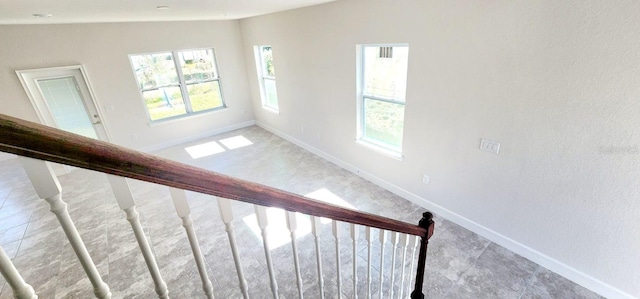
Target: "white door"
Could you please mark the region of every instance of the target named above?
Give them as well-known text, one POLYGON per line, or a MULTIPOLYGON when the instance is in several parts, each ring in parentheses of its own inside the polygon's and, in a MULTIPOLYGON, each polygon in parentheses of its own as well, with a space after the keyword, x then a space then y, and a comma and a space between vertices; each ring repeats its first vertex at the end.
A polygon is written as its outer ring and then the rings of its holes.
POLYGON ((101 119, 99 111, 95 103, 82 66, 63 67, 16 71, 42 123, 66 131, 92 138, 109 141, 109 136, 101 119))

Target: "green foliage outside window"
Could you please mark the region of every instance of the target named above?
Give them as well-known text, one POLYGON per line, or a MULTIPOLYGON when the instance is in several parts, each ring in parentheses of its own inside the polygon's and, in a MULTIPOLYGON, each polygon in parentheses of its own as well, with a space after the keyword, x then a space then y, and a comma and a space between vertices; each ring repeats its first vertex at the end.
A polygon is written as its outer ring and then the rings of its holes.
POLYGON ((131 55, 132 65, 137 78, 138 85, 143 97, 150 119, 154 121, 224 107, 218 76, 212 49, 195 50, 137 55, 131 55), (176 68, 180 67, 180 73, 176 68))

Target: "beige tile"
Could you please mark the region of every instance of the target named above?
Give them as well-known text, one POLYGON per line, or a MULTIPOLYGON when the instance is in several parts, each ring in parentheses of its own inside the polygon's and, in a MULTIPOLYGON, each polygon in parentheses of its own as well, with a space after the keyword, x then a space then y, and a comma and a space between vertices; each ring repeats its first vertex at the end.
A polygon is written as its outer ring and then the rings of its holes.
POLYGON ((16 214, 10 214, 0 218, 0 229, 8 229, 17 227, 28 223, 31 217, 31 213, 18 213, 16 214))
POLYGON ((492 243, 486 249, 479 257, 471 268, 465 272, 455 285, 448 291, 447 298, 516 298, 520 296, 525 288, 531 281, 536 270, 539 266, 532 262, 518 255, 492 243))
POLYGON ((600 299, 604 298, 580 286, 542 267, 540 267, 533 280, 524 293, 521 298, 531 299, 536 298, 565 298, 588 299, 600 299))
POLYGON ((21 240, 16 240, 16 241, 2 245, 2 248, 5 252, 9 258, 14 259, 18 251, 19 245, 20 247, 21 240))
POLYGON ((1 231, 0 232, 0 245, 4 245, 13 242, 20 240, 23 238, 28 224, 24 224, 12 228, 1 231))
MULTIPOLYGON (((225 174, 265 184, 303 195, 322 190, 349 203, 356 209, 413 223, 418 222, 424 209, 294 145, 258 127, 254 126, 161 150, 158 155, 225 174), (193 160, 183 148, 239 135, 251 141, 252 145, 193 160)), ((425 290, 428 298, 529 298, 598 298, 594 294, 471 232, 436 215, 436 231, 429 245, 425 290)), ((28 282, 33 284, 41 298, 93 298, 92 288, 56 218, 48 209, 48 204, 37 196, 16 158, 0 162, 0 243, 28 282)), ((103 278, 110 286, 114 298, 156 298, 153 282, 125 214, 119 208, 104 174, 80 169, 59 177, 64 201, 68 203, 68 210, 103 278)), ((167 187, 134 180, 129 180, 136 201, 145 233, 151 244, 163 277, 173 298, 203 298, 202 286, 181 221, 176 215, 167 187)), ((216 198, 188 191, 187 196, 206 265, 217 298, 242 298, 226 231, 219 217, 216 198)), ((233 202, 234 224, 243 268, 252 299, 270 297, 269 280, 261 237, 250 230, 243 218, 253 216, 253 205, 233 202)), ((312 236, 307 234, 297 237, 304 296, 308 298, 318 298, 316 254, 312 236)), ((290 243, 271 250, 281 298, 297 298, 297 288, 290 243)), ((322 224, 320 236, 326 298, 338 298, 335 243, 330 224, 322 224)), ((341 297, 349 297, 353 294, 352 277, 353 253, 347 225, 341 222, 340 254, 343 291, 341 297)), ((359 228, 360 234, 356 251, 358 278, 357 292, 363 298, 366 294, 368 245, 364 237, 364 228, 359 228)), ((403 263, 399 249, 396 253, 394 296, 399 296, 402 266, 406 267, 404 295, 412 289, 409 257, 403 263)), ((380 291, 379 276, 380 247, 376 232, 372 247, 372 292, 376 298, 380 291)), ((389 296, 391 272, 392 247, 389 241, 385 245, 382 292, 385 298, 389 296)), ((11 298, 12 291, 5 284, 0 294, 0 298, 11 298)))

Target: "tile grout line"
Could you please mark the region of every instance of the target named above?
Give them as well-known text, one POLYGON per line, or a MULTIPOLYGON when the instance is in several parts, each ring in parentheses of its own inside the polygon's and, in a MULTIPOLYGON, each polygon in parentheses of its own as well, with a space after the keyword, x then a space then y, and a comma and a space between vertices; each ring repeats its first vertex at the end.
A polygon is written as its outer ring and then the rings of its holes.
POLYGON ((9 192, 7 192, 7 193, 2 199, 2 203, 0 205, 0 210, 3 206, 4 208, 4 205, 7 199, 13 190, 13 187, 10 187, 9 192))
POLYGON ((493 242, 489 241, 487 245, 483 250, 474 260, 465 270, 461 272, 459 278, 450 286, 448 291, 445 293, 443 297, 446 298, 454 287, 461 281, 464 276, 465 273, 474 266, 475 266, 480 257, 486 252, 493 242))
MULTIPOLYGON (((33 211, 29 217, 29 221, 28 221, 24 231, 18 241, 19 241, 18 247, 14 256, 15 257, 10 257, 10 259, 12 262, 13 264, 13 259, 16 257, 19 250, 22 244, 22 240, 23 240, 27 230, 28 230, 30 224, 34 214, 33 211)), ((2 294, 7 283, 5 280, 0 288, 0 294, 2 294)), ((8 197, 8 194, 7 196, 3 202, 1 207, 0 208, 4 207, 4 203, 8 197)))
POLYGON ((33 216, 36 213, 34 212, 33 211, 29 217, 29 221, 27 223, 27 227, 26 225, 25 230, 22 235, 22 236, 19 240, 18 248, 16 250, 15 256, 10 259, 12 260, 19 255, 17 254, 19 253, 22 246, 22 243, 26 234, 26 233, 31 225, 32 224, 33 216))
MULTIPOLYGON (((492 246, 496 244, 485 239, 486 244, 485 248, 478 248, 478 253, 475 254, 468 257, 468 266, 461 270, 459 278, 454 281, 453 279, 449 280, 449 279, 446 280, 447 284, 452 283, 454 284, 449 288, 443 287, 442 290, 447 297, 454 298, 459 295, 455 290, 465 291, 461 290, 460 286, 464 286, 470 283, 469 278, 471 276, 466 276, 466 273, 474 274, 476 268, 479 266, 490 266, 484 264, 490 260, 488 259, 483 259, 483 263, 479 263, 479 258, 483 256, 491 245, 492 246), (464 285, 457 285, 457 283, 464 283, 464 285), (473 269, 474 271, 469 271, 473 269), (455 287, 458 286, 458 288, 455 287)), ((349 193, 342 189, 341 188, 345 185, 341 184, 336 184, 329 180, 323 180, 321 175, 316 175, 319 173, 326 174, 326 171, 322 171, 316 172, 312 175, 307 175, 302 171, 299 172, 306 179, 304 180, 295 180, 295 183, 306 184, 310 185, 303 188, 298 188, 298 186, 292 187, 299 192, 294 193, 300 193, 300 190, 305 190, 309 188, 314 189, 321 186, 335 191, 337 189, 336 194, 349 197, 356 195, 361 193, 349 193), (305 181, 307 180, 315 180, 309 183, 305 181)), ((520 298, 526 297, 525 293, 531 294, 531 291, 527 290, 531 289, 536 291, 541 282, 536 278, 538 274, 543 273, 545 269, 537 265, 539 267, 537 268, 534 267, 533 278, 527 280, 526 276, 519 281, 525 283, 521 285, 522 293, 518 295, 517 290, 514 291, 514 299, 516 295, 520 298), (524 287, 524 290, 522 290, 522 287, 524 287)), ((114 225, 114 238, 110 238, 109 233, 111 230, 109 226, 109 223, 119 222, 120 218, 118 217, 107 217, 111 215, 111 209, 109 209, 109 213, 103 215, 107 220, 107 226, 105 230, 104 230, 107 234, 107 238, 106 238, 108 246, 116 245, 116 249, 119 244, 118 237, 118 230, 114 225), (114 242, 118 244, 111 244, 114 242)), ((117 273, 118 274, 116 270, 119 270, 117 260, 115 261, 116 255, 107 255, 108 268, 109 274, 113 269, 113 276, 111 280, 114 284, 121 281, 118 279, 116 279, 117 273), (110 257, 114 257, 114 262, 115 263, 111 264, 110 257)), ((156 241, 156 242, 165 240, 163 238, 159 238, 158 231, 162 232, 161 230, 157 230, 157 228, 151 229, 151 223, 156 221, 149 221, 147 229, 149 230, 149 241, 156 241)), ((210 267, 215 264, 216 260, 215 256, 218 255, 217 250, 213 250, 211 256, 211 265, 205 256, 205 260, 208 270, 209 274, 212 274, 214 272, 209 272, 214 270, 210 267)), ((312 163, 305 163, 305 167, 312 167, 317 160, 323 163, 322 167, 331 167, 335 166, 330 162, 325 161, 320 158, 314 158, 312 163)), ((366 252, 367 248, 365 246, 360 249, 360 251, 358 254, 358 263, 366 263, 366 252)), ((436 228, 437 232, 446 232, 450 231, 455 233, 457 230, 457 226, 443 225, 441 229, 436 228)), ((292 154, 298 158, 295 159, 296 163, 290 164, 292 165, 287 164, 287 167, 295 167, 299 160, 303 160, 302 159, 296 156, 300 155, 297 150, 293 151, 287 150, 285 154, 290 153, 294 153, 292 154)), ((35 220, 40 218, 35 217, 35 212, 31 218, 28 224, 27 229, 34 225, 39 228, 40 222, 35 220)), ((272 180, 268 182, 272 183, 270 184, 278 183, 278 187, 286 190, 287 184, 280 184, 278 181, 272 180)), ((64 274, 65 272, 61 272, 61 275, 56 277, 60 282, 66 280, 64 274)), ((278 174, 288 179, 292 179, 288 172, 283 172, 278 174)), ((231 289, 236 289, 234 288, 229 288, 230 290, 221 297, 232 297, 226 294, 240 294, 236 292, 231 293, 231 289)), ((429 245, 440 243, 436 242, 439 236, 436 234, 429 245)), ((137 189, 139 190, 144 190, 137 193, 147 194, 148 188, 137 189)), ((223 280, 220 280, 221 285, 223 286, 223 290, 229 285, 234 285, 232 284, 223 284, 223 280)), ((370 196, 366 196, 368 200, 376 200, 378 197, 370 196)), ((357 183, 359 186, 360 179, 349 180, 350 182, 357 183)), ((380 205, 375 207, 375 211, 381 210, 384 205, 380 205)), ((310 289, 313 283, 307 284, 305 280, 305 288, 310 289)), ((237 171, 233 170, 235 171, 230 171, 238 175, 242 175, 243 171, 237 171)), ((217 238, 212 239, 216 242, 219 241, 224 241, 224 238, 219 239, 217 238)), ((257 169, 266 165, 259 165, 257 164, 253 166, 257 169)), ((373 192, 373 191, 378 192, 379 187, 375 189, 377 190, 369 191, 365 188, 365 192, 373 192)), ((4 203, 5 208, 10 206, 8 201, 4 203)), ((361 233, 360 236, 359 243, 362 244, 363 240, 361 239, 363 235, 361 233)), ((338 294, 338 296, 347 298, 346 294, 338 294)), ((460 242, 466 243, 465 238, 460 238, 460 242)), ((331 256, 332 250, 328 250, 329 254, 325 255, 328 257, 331 256)), ((61 293, 57 293, 58 298, 65 296, 61 293)), ((467 261, 467 259, 457 258, 453 260, 460 260, 467 261)), ((445 219, 439 219, 441 223, 446 223, 445 219)), ((242 159, 234 159, 238 160, 233 163, 240 163, 242 159)), ((264 268, 264 265, 257 263, 260 268, 264 268)), ((363 203, 359 199, 355 201, 359 204, 363 203)), ((256 253, 252 250, 248 251, 248 254, 256 253)), ((230 268, 228 273, 233 274, 232 268, 230 268)), ((363 276, 362 277, 359 271, 359 283, 363 276)), ((376 247, 377 241, 374 241, 373 247, 376 247)), ((373 263, 373 267, 375 270, 377 263, 373 263)), ((335 176, 339 178, 345 177, 342 175, 335 176)), ((332 239, 329 235, 323 234, 329 238, 327 239, 332 239)), ((210 278, 217 279, 213 274, 210 278)), ((157 219, 154 217, 147 219, 148 220, 157 219)), ((330 258, 328 259, 333 261, 333 265, 336 261, 330 258)), ((232 164, 227 165, 227 167, 231 167, 234 165, 232 164)), ((430 260, 428 257, 427 261, 428 265, 430 260)), ((24 235, 26 235, 27 230, 25 229, 24 235)), ((254 236, 247 233, 247 236, 254 236)), ((224 235, 224 230, 222 230, 222 235, 224 235)), ((222 274, 227 274, 224 272, 219 272, 222 274)), ((0 286, 0 290, 2 290, 3 286, 0 286)), ((343 172, 346 172, 346 170, 342 169, 343 172)), ((438 275, 434 275, 434 276, 439 278, 438 275)), ((328 273, 335 273, 335 271, 331 271, 333 272, 328 273)), ((426 275, 429 275, 428 270, 426 275)), ((43 202, 37 201, 41 204, 43 202)), ((237 222, 242 223, 241 220, 237 222)), ((330 245, 328 248, 332 249, 330 245)), ((429 252, 433 253, 431 249, 429 252)), ((269 158, 275 157, 274 155, 269 158)), ((180 151, 181 154, 184 151, 180 151)), ((250 179, 250 176, 246 176, 250 179)), ((21 195, 24 192, 20 192, 21 195)), ((389 254, 386 251, 385 254, 389 254)), ((231 282, 234 280, 228 280, 231 282)), ((7 287, 9 294, 9 288, 7 287)), ((49 291, 52 288, 48 288, 49 291)), ((376 278, 375 274, 373 277, 376 278)), ((245 264, 246 269, 247 264, 245 264)), ((260 253, 260 250, 257 252, 260 253)), ((313 255, 310 257, 313 258, 313 255)), ((388 243, 385 245, 389 245, 388 243)), ((389 281, 385 279, 387 282, 389 281)), ((494 287, 492 290, 496 288, 494 287)), ((119 210, 116 211, 120 212, 119 210)), ((326 241, 330 242, 329 240, 326 241)), ((371 194, 367 193, 365 194, 371 194)), ((215 223, 218 224, 218 222, 215 223)), ((219 276, 222 277, 222 275, 219 276)), ((182 284, 179 285, 182 286, 182 284)))
MULTIPOLYGON (((209 278, 214 287, 213 289, 215 293, 216 288, 217 289, 222 289, 222 287, 218 280, 219 280, 216 274, 218 273, 214 271, 214 270, 212 265, 210 264, 209 259, 205 253, 206 251, 203 250, 202 255, 207 271, 209 275, 209 278)), ((225 295, 227 295, 228 296, 231 291, 230 289, 225 295)), ((196 230, 196 225, 194 223, 194 230, 196 230)), ((192 212, 191 214, 195 219, 195 217, 192 212)), ((201 241, 199 238, 198 242, 201 243, 201 241)), ((224 231, 224 228, 222 228, 222 231, 224 231)), ((197 230, 196 233, 198 236, 197 232, 197 230)))
POLYGON ((519 299, 520 299, 523 297, 527 290, 531 285, 537 274, 542 266, 538 265, 538 266, 532 275, 531 278, 527 284, 523 289, 522 293, 520 294, 519 299))
MULTIPOLYGON (((32 217, 33 211, 32 209, 30 216, 29 214, 29 220, 23 223, 12 225, 14 224, 9 224, 9 226, 7 227, 3 227, 2 230, 3 231, 18 227, 19 226, 23 225, 30 222, 32 217)), ((13 190, 8 194, 7 195, 3 202, 0 206, 0 210, 5 207, 6 200, 10 197, 8 196, 15 190, 11 189, 13 190)), ((19 214, 15 214, 11 215, 5 216, 1 218, 3 220, 17 215, 19 214)), ((18 203, 15 203, 15 205, 18 205, 18 203)))

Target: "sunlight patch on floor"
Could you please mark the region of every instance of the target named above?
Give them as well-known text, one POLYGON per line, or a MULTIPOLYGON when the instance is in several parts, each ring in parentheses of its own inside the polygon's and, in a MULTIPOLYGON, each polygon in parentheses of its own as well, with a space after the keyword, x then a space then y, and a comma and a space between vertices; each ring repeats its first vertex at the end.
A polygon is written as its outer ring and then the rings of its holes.
MULTIPOLYGON (((267 212, 268 226, 267 225, 269 248, 271 250, 290 243, 291 241, 290 232, 287 226, 286 219, 286 215, 284 210, 277 208, 267 208, 267 212)), ((296 213, 296 219, 298 224, 297 235, 299 237, 309 234, 311 231, 310 217, 302 214, 296 213)), ((255 235, 260 239, 262 238, 262 233, 257 221, 256 214, 251 214, 243 218, 243 220, 255 235)))
POLYGON ((190 156, 194 159, 196 159, 220 153, 226 151, 217 142, 213 141, 205 143, 184 148, 190 156))
MULTIPOLYGON (((277 208, 267 208, 268 234, 268 241, 270 250, 280 247, 291 242, 291 233, 287 227, 286 214, 284 210, 277 208)), ((356 208, 335 194, 325 188, 322 188, 306 195, 308 197, 320 201, 347 208, 356 210, 356 208)), ((298 226, 297 231, 297 236, 301 237, 311 233, 311 223, 310 216, 298 213, 295 213, 298 226)), ((262 233, 257 221, 256 215, 253 213, 243 218, 244 223, 248 226, 258 239, 261 239, 262 233)), ((321 224, 329 224, 332 220, 325 218, 321 218, 321 224)))
POLYGON ((320 189, 312 192, 305 195, 305 196, 316 200, 335 205, 354 210, 358 210, 354 206, 350 204, 335 194, 325 188, 320 189))
MULTIPOLYGON (((325 188, 320 189, 315 191, 307 194, 305 196, 316 200, 335 205, 349 209, 358 210, 354 206, 350 204, 335 194, 325 188)), ((325 217, 321 218, 321 223, 326 224, 330 223, 331 220, 325 217)))
POLYGON ((185 149, 192 159, 197 159, 208 156, 214 155, 220 153, 225 152, 225 148, 231 150, 251 145, 253 144, 250 140, 241 135, 230 137, 231 138, 222 139, 217 142, 213 141, 187 147, 185 149))
POLYGON ((220 140, 221 143, 227 148, 231 150, 242 147, 243 147, 254 144, 252 142, 243 136, 241 135, 237 135, 239 136, 236 136, 220 140))

